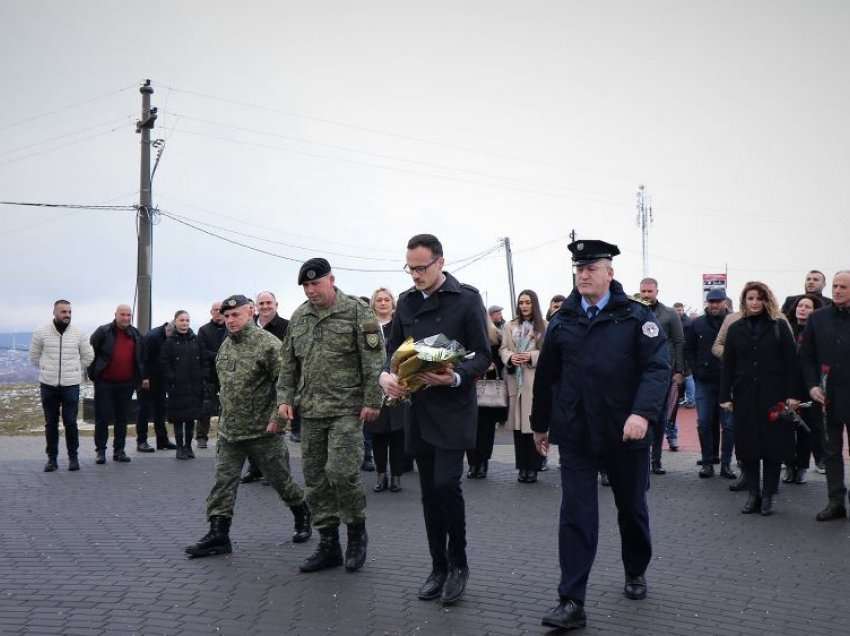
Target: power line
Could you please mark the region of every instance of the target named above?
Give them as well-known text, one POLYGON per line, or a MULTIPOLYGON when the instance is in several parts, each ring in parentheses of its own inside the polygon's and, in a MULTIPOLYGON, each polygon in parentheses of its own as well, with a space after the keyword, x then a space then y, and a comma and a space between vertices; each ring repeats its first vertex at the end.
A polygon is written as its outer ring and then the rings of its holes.
POLYGON ((55 203, 33 202, 0 201, 0 205, 31 207, 56 208, 88 210, 101 210, 124 211, 136 211, 139 206, 131 205, 101 205, 79 204, 55 203))
POLYGON ((51 153, 66 147, 77 145, 83 141, 89 140, 111 134, 122 128, 123 128, 123 125, 102 132, 90 135, 87 135, 85 139, 76 140, 39 151, 15 157, 0 161, 0 165, 18 162, 26 159, 51 153))
POLYGON ((33 147, 74 136, 86 136, 87 132, 93 130, 108 126, 112 127, 115 123, 123 122, 133 117, 131 114, 118 119, 114 119, 85 128, 76 130, 72 132, 59 135, 45 139, 22 146, 6 150, 0 149, 3 154, 10 155, 33 147))
POLYGON ((2 131, 23 125, 30 122, 46 117, 59 114, 64 114, 69 110, 79 108, 97 101, 111 97, 137 87, 137 83, 114 91, 103 94, 75 103, 64 105, 60 108, 31 116, 0 126, 0 131, 2 131))

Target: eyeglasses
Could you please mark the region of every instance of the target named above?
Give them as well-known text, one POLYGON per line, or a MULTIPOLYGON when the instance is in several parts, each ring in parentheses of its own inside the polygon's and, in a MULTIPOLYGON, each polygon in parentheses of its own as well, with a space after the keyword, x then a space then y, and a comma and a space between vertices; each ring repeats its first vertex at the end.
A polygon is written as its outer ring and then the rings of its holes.
POLYGON ((437 256, 430 262, 425 265, 421 266, 412 266, 406 263, 403 269, 407 274, 411 275, 415 273, 418 274, 424 274, 428 268, 438 261, 442 257, 437 256))

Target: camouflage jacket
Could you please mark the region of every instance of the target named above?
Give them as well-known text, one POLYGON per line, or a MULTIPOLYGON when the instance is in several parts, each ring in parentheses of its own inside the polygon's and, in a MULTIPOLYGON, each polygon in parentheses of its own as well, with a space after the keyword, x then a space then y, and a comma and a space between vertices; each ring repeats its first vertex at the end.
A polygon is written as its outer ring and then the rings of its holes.
POLYGON ((270 333, 249 322, 243 330, 235 334, 229 334, 221 346, 216 357, 216 369, 220 385, 221 414, 219 420, 219 435, 229 441, 238 441, 264 436, 270 420, 283 421, 277 416, 275 398, 275 386, 280 368, 281 342, 270 333))
POLYGON ((307 418, 319 418, 358 414, 363 407, 380 408, 382 393, 377 381, 386 358, 380 326, 370 308, 358 298, 346 295, 337 289, 336 300, 330 308, 319 309, 306 302, 293 313, 284 342, 281 369, 277 387, 277 403, 293 405, 297 396, 300 415, 307 418))

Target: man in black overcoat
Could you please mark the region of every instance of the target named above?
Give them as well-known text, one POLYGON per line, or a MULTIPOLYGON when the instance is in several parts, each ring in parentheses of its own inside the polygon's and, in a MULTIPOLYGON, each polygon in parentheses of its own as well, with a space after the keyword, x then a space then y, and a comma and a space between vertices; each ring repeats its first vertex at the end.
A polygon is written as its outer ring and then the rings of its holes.
POLYGON ((208 372, 203 411, 198 423, 196 434, 197 443, 199 448, 207 448, 211 416, 219 415, 220 406, 218 397, 219 387, 215 364, 215 360, 219 349, 227 336, 224 317, 221 311, 221 302, 217 301, 212 304, 210 312, 211 320, 199 328, 197 336, 202 347, 208 372))
POLYGON ((141 367, 142 373, 141 385, 137 391, 139 407, 137 415, 137 452, 155 452, 147 442, 149 421, 153 418, 156 441, 156 450, 173 450, 177 447, 168 438, 166 423, 166 389, 163 379, 160 358, 161 349, 167 338, 173 331, 173 326, 170 321, 153 328, 141 339, 142 355, 141 367))
POLYGON ((598 543, 598 499, 597 472, 607 472, 617 508, 625 576, 624 595, 634 600, 645 598, 647 591, 645 573, 652 553, 646 492, 649 487, 649 428, 661 414, 669 385, 671 368, 665 333, 650 308, 628 297, 613 276, 612 258, 620 252, 616 246, 603 241, 586 240, 570 243, 577 285, 550 322, 538 362, 534 383, 531 422, 538 452, 545 457, 550 442, 559 445, 562 489, 559 535, 560 582, 558 590, 560 602, 542 617, 542 625, 564 629, 580 628, 586 624, 584 605, 587 583, 598 543))
POLYGON ((844 481, 843 438, 845 430, 850 434, 850 271, 841 271, 834 276, 832 288, 833 304, 816 311, 810 316, 802 336, 800 355, 805 387, 810 397, 824 406, 825 423, 824 456, 829 500, 827 506, 817 516, 818 522, 847 518, 845 499, 847 491, 844 481))
MULTIPOLYGON (((422 234, 411 238, 407 246, 405 270, 412 276, 414 286, 400 295, 387 347, 390 357, 409 336, 419 340, 441 333, 450 339, 458 341, 473 357, 442 373, 426 373, 422 376, 429 388, 413 393, 405 430, 406 449, 415 457, 419 472, 427 537, 432 560, 432 571, 419 591, 419 599, 426 600, 440 598, 445 605, 461 599, 469 573, 466 554, 465 507, 461 485, 464 451, 475 446, 477 412, 476 379, 484 375, 490 365, 490 344, 487 336, 485 308, 476 288, 461 283, 449 273, 443 271, 444 262, 442 245, 434 235, 422 234)), ((404 391, 390 370, 389 361, 379 381, 386 394, 394 398, 404 397, 404 391)))

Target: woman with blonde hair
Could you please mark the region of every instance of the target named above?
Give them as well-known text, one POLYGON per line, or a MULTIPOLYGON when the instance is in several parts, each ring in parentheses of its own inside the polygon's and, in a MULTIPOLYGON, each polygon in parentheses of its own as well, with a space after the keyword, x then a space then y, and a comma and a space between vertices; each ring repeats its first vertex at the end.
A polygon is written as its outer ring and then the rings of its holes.
POLYGON ((541 458, 535 447, 530 422, 535 371, 547 324, 541 311, 537 294, 529 289, 521 291, 517 298, 516 317, 503 328, 500 356, 506 367, 506 377, 509 399, 509 410, 508 421, 514 431, 515 461, 518 472, 518 481, 522 483, 533 483, 537 481, 537 473, 541 467, 541 458))
MULTIPOLYGON (((377 480, 373 490, 377 492, 389 491, 396 492, 401 491, 401 477, 404 466, 404 437, 403 424, 404 418, 403 405, 390 407, 384 405, 378 418, 365 424, 366 432, 372 434, 372 448, 376 470, 377 480), (390 479, 387 475, 387 463, 389 455, 390 479)), ((388 339, 396 304, 394 294, 387 287, 380 287, 371 295, 370 304, 381 326, 385 344, 388 339)))
POLYGON ((741 295, 740 308, 741 318, 729 325, 723 352, 723 368, 719 398, 721 407, 734 412, 735 421, 734 432, 736 453, 745 475, 749 496, 742 512, 746 514, 759 513, 765 516, 774 513, 773 500, 777 492, 782 462, 794 458, 794 423, 780 416, 783 408, 797 408, 800 390, 795 341, 790 327, 769 287, 760 281, 746 283, 741 295))

